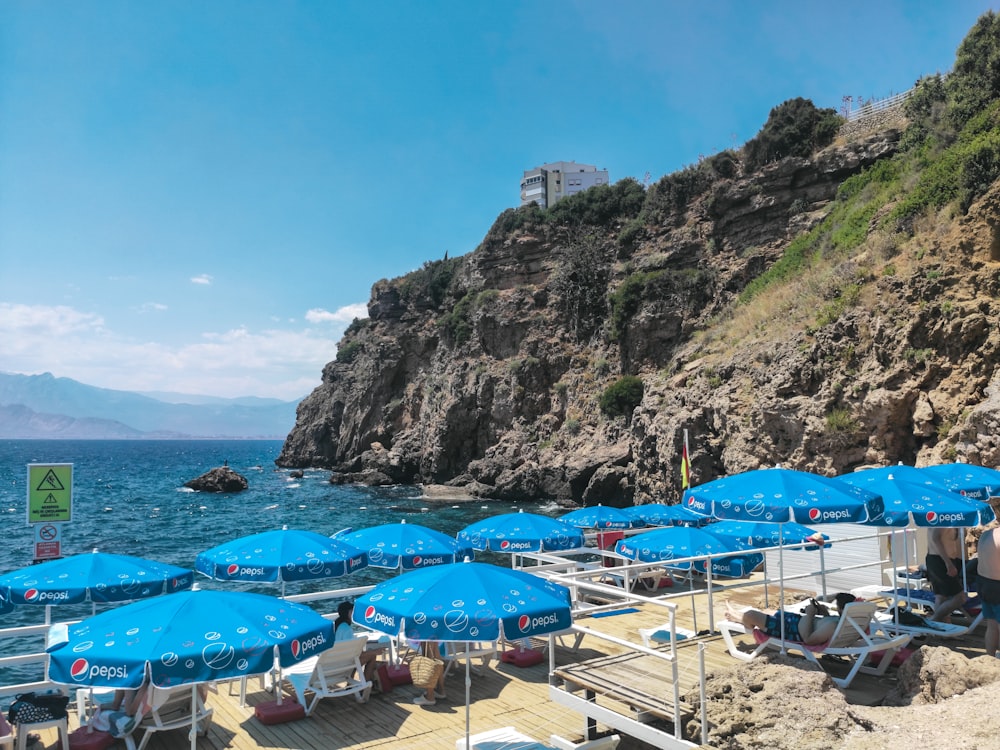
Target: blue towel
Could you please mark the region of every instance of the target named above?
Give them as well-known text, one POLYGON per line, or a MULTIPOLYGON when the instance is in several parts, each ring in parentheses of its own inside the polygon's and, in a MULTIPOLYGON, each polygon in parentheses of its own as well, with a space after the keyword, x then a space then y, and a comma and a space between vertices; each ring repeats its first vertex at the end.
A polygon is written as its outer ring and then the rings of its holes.
POLYGON ((590 615, 595 618, 615 616, 617 615, 631 613, 639 612, 640 610, 636 608, 626 608, 622 609, 597 613, 590 615))

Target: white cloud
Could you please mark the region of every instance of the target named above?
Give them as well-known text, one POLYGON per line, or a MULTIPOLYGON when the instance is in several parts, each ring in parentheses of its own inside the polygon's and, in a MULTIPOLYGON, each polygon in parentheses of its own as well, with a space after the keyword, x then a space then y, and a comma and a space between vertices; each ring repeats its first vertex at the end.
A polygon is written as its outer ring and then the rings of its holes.
POLYGON ((213 281, 213 276, 206 274, 202 274, 192 277, 190 280, 192 283, 200 285, 211 285, 213 281))
POLYGON ((48 372, 100 387, 134 391, 172 391, 229 397, 253 395, 289 400, 303 396, 319 385, 323 366, 335 358, 337 341, 346 323, 321 329, 287 327, 256 331, 245 328, 202 333, 198 339, 175 345, 152 341, 142 341, 107 330, 101 316, 64 306, 21 305, 0 303, 0 370, 28 374, 48 372))
POLYGON ((151 302, 147 302, 137 308, 137 312, 142 313, 164 311, 168 309, 167 305, 161 303, 151 302))
POLYGON ((67 306, 44 306, 4 303, 0 303, 0 330, 4 335, 0 338, 3 342, 0 353, 8 346, 16 344, 13 340, 14 334, 18 333, 35 338, 35 345, 49 336, 60 337, 76 333, 97 332, 101 330, 104 324, 103 318, 96 314, 80 312, 67 306))
POLYGON ((339 308, 334 313, 321 308, 315 308, 311 309, 306 313, 305 318, 308 322, 315 324, 326 323, 349 324, 356 318, 364 319, 368 317, 367 306, 365 303, 356 303, 339 308))

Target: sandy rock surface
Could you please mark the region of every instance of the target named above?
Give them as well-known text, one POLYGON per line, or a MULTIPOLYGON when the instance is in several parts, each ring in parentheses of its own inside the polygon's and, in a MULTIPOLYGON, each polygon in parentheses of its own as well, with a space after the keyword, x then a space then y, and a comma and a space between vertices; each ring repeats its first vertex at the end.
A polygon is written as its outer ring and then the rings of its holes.
MULTIPOLYGON (((863 706, 849 704, 830 678, 799 658, 771 655, 709 676, 706 697, 710 728, 708 745, 723 750, 828 750, 833 747, 854 750, 899 750, 912 747, 996 748, 1000 734, 1000 713, 995 710, 1000 660, 984 656, 970 659, 945 647, 922 647, 898 669, 898 686, 886 697, 885 706, 863 706)), ((700 700, 697 691, 686 698, 699 712, 700 700)), ((695 734, 701 731, 696 720, 687 728, 695 734)))

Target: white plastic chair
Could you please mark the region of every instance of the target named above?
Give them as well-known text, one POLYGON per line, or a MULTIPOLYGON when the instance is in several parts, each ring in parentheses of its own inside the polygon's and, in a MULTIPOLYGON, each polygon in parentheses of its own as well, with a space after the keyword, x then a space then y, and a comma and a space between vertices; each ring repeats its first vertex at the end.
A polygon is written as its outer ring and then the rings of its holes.
POLYGON ((57 728, 59 733, 62 750, 69 750, 69 744, 68 717, 41 722, 29 723, 19 723, 16 728, 17 746, 17 750, 26 750, 27 746, 27 739, 30 733, 39 731, 44 729, 57 728))

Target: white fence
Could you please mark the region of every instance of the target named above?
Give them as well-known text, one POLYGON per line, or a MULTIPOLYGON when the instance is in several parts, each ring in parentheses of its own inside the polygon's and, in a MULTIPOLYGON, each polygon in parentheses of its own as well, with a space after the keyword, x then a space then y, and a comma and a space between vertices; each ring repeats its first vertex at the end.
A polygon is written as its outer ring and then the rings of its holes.
POLYGON ((851 122, 882 112, 893 109, 903 104, 909 96, 913 93, 914 89, 911 89, 880 100, 869 100, 863 103, 856 109, 852 109, 846 113, 846 119, 851 122))

